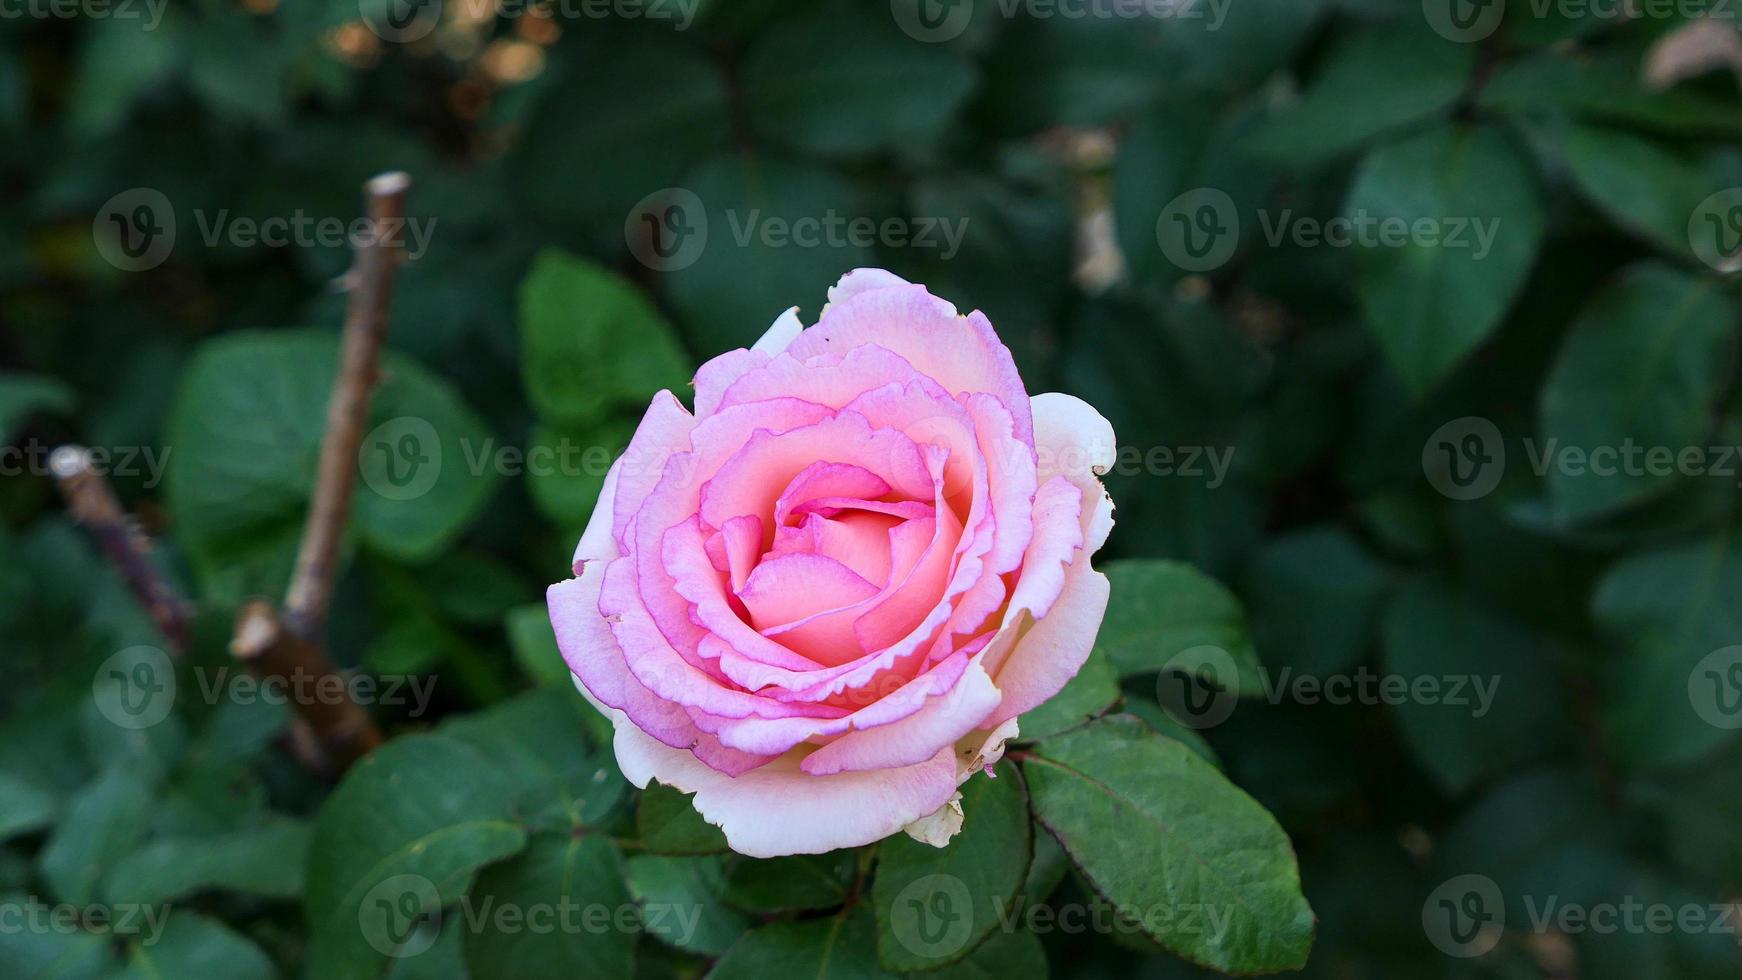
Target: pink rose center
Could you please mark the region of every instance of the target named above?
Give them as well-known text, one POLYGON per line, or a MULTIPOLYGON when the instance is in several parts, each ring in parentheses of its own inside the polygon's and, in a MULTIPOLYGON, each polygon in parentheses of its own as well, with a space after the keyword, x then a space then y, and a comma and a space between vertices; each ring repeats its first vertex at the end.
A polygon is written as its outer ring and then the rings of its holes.
MULTIPOLYGON (((962 519, 942 496, 943 451, 935 451, 928 498, 901 491, 863 464, 814 461, 783 483, 777 474, 761 473, 777 491, 736 495, 733 515, 716 526, 703 523, 706 553, 729 595, 728 603, 741 620, 765 637, 824 668, 847 663, 889 645, 919 625, 937 599, 961 534, 962 519)), ((703 489, 703 500, 717 500, 730 490, 734 474, 724 471, 703 489)))

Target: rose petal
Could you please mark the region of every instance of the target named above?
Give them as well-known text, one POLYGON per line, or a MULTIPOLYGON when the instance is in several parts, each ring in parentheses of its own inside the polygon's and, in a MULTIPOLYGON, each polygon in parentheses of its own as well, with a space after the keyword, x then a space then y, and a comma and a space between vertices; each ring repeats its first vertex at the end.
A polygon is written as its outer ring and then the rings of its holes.
POLYGON ((715 414, 721 406, 721 397, 730 386, 747 373, 767 363, 771 357, 781 354, 804 328, 797 315, 797 307, 792 307, 779 316, 770 328, 751 348, 729 351, 710 360, 699 369, 693 380, 696 393, 696 416, 702 418, 715 414))
MULTIPOLYGON (((767 635, 778 627, 785 627, 789 639, 796 639, 794 626, 824 613, 852 606, 878 593, 878 587, 834 559, 814 554, 795 553, 765 559, 751 575, 739 595, 751 615, 751 623, 767 635)), ((827 665, 861 655, 849 629, 832 631, 823 625, 820 632, 806 637, 808 642, 789 644, 794 649, 809 651, 816 645, 836 644, 842 647, 833 660, 806 652, 809 657, 827 665)))
POLYGON ((1043 482, 1057 476, 1063 476, 1084 491, 1083 501, 1095 505, 1084 510, 1081 516, 1086 534, 1086 546, 1090 554, 1100 549, 1112 527, 1112 504, 1097 478, 1115 465, 1117 446, 1113 428, 1092 406, 1073 396, 1061 393, 1041 393, 1032 400, 1040 478, 1043 482))
POLYGON ((884 347, 906 359, 918 373, 935 380, 953 394, 984 392, 997 397, 1015 415, 1017 436, 1027 444, 1034 438, 1028 397, 1009 350, 1000 342, 989 321, 979 312, 959 317, 953 305, 932 295, 922 286, 899 283, 880 283, 881 288, 871 288, 872 276, 862 289, 844 279, 814 327, 804 331, 786 350, 799 360, 827 353, 840 353, 869 343, 884 347))
POLYGON ((877 842, 943 805, 956 792, 956 766, 953 749, 946 749, 920 764, 896 769, 814 776, 799 769, 805 750, 799 748, 762 767, 732 779, 704 765, 687 752, 667 747, 626 723, 616 728, 615 750, 625 777, 641 789, 654 779, 694 796, 694 805, 705 820, 722 828, 733 851, 752 857, 821 853, 877 842))
POLYGON ((637 681, 628 670, 611 633, 598 611, 598 599, 605 570, 603 562, 590 562, 583 576, 553 585, 547 590, 547 602, 559 648, 582 689, 597 703, 625 717, 624 724, 638 728, 669 746, 691 752, 707 765, 735 776, 768 762, 769 758, 725 748, 717 739, 700 731, 682 707, 659 698, 637 681))
POLYGON ((1002 658, 989 649, 987 663, 1002 662, 994 677, 1004 699, 987 724, 996 725, 1041 705, 1060 690, 1075 676, 1090 653, 1107 606, 1110 585, 1105 575, 1091 568, 1084 558, 1069 567, 1062 593, 1044 618, 1024 629, 1025 612, 994 642, 995 648, 1001 641, 1010 647, 1002 658))
POLYGON ((921 709, 903 718, 885 725, 853 731, 829 743, 805 759, 801 766, 806 772, 823 775, 852 770, 868 770, 910 765, 930 757, 943 747, 950 747, 969 732, 981 727, 1000 703, 1001 694, 976 658, 948 693, 928 699, 921 709))
POLYGON ((612 506, 612 532, 620 553, 628 553, 626 531, 631 520, 664 475, 671 456, 688 450, 690 437, 696 426, 696 421, 670 391, 662 391, 655 396, 624 453, 612 467, 617 478, 611 497, 601 496, 600 506, 608 499, 612 506))
POLYGON ((778 526, 788 526, 795 508, 821 497, 876 498, 889 493, 892 488, 884 479, 865 467, 848 463, 825 461, 818 461, 805 468, 789 483, 776 501, 774 522, 778 526))
POLYGON ((608 471, 588 522, 577 544, 573 559, 575 571, 579 574, 581 565, 586 562, 616 558, 621 554, 613 533, 614 516, 613 512, 621 463, 619 458, 608 471))

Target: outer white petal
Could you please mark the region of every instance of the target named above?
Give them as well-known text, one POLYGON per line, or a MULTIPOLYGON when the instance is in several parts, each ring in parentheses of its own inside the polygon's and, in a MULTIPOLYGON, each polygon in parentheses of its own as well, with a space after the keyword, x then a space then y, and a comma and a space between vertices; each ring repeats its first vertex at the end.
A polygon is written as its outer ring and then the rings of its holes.
POLYGON ((603 483, 599 497, 574 553, 573 562, 577 569, 584 561, 607 560, 620 556, 613 535, 613 512, 619 474, 622 463, 620 458, 610 468, 603 483))
POLYGON ((860 293, 895 286, 911 285, 908 281, 885 270, 874 268, 860 268, 849 271, 833 286, 829 288, 827 295, 828 304, 840 302, 860 293))
POLYGON ((625 776, 640 788, 653 779, 694 795, 694 805, 705 820, 722 828, 733 851, 755 858, 817 853, 867 844, 885 838, 943 806, 956 791, 956 764, 953 745, 925 762, 903 768, 813 776, 798 769, 807 748, 799 748, 762 767, 733 778, 702 764, 691 753, 666 746, 642 732, 618 714, 614 749, 625 776))
POLYGON ((914 840, 939 848, 945 847, 952 838, 961 830, 965 820, 961 793, 957 792, 944 807, 908 825, 904 830, 914 840))
POLYGON ((798 307, 794 306, 783 312, 773 323, 761 338, 750 349, 771 356, 782 353, 803 330, 803 325, 798 316, 798 307))

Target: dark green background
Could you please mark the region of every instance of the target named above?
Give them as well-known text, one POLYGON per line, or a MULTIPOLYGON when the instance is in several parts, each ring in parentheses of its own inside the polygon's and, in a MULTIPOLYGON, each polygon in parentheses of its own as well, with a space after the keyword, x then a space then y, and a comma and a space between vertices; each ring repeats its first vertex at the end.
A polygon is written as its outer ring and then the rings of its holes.
MULTIPOLYGON (((394 967, 394 977, 531 976, 696 976, 751 923, 842 905, 853 867, 824 867, 824 895, 754 895, 754 885, 803 875, 713 859, 680 887, 666 865, 625 863, 645 830, 601 743, 574 724, 539 606, 588 512, 597 476, 471 475, 460 462, 479 446, 621 445, 647 396, 720 351, 749 343, 788 305, 814 320, 828 285, 850 267, 885 266, 992 318, 1033 390, 1070 390, 1103 410, 1126 446, 1232 450, 1228 479, 1153 472, 1109 478, 1120 520, 1105 557, 1182 559, 1233 589, 1270 674, 1499 677, 1490 714, 1424 703, 1332 705, 1248 700, 1204 737, 1231 778, 1274 812, 1294 840, 1319 932, 1307 973, 1327 977, 1736 977, 1736 934, 1533 935, 1526 902, 1700 904, 1742 896, 1742 740, 1694 711, 1687 680, 1701 658, 1742 641, 1737 474, 1607 477, 1530 465, 1544 445, 1704 447, 1742 443, 1734 369, 1737 285, 1699 258, 1702 200, 1742 183, 1742 100, 1723 66, 1661 90, 1640 80, 1649 53, 1686 23, 1679 15, 1618 22, 1514 1, 1491 36, 1460 44, 1427 29, 1435 1, 1230 0, 1224 19, 1007 16, 989 0, 944 44, 909 38, 889 5, 704 0, 687 30, 653 17, 488 17, 409 44, 382 43, 343 0, 284 0, 277 10, 207 0, 171 3, 154 31, 124 17, 7 17, 0 35, 0 439, 33 455, 63 441, 170 453, 166 480, 118 473, 113 481, 201 612, 198 660, 217 665, 236 602, 281 589, 311 479, 348 254, 344 247, 206 245, 197 222, 214 216, 355 218, 363 179, 389 168, 412 174, 411 213, 434 224, 429 250, 402 273, 376 419, 423 417, 439 431, 447 467, 435 490, 408 504, 361 492, 331 632, 335 659, 380 673, 435 677, 431 712, 377 711, 393 734, 441 728, 489 777, 437 760, 439 797, 488 797, 508 757, 582 776, 555 820, 605 829, 577 860, 592 895, 643 897, 654 884, 724 893, 705 950, 622 936, 579 951, 443 944, 394 967), (1266 241, 1266 224, 1349 215, 1499 219, 1492 251, 1266 241), (765 216, 967 220, 961 248, 739 245, 732 226, 765 216), (1491 955, 1458 961, 1431 945, 1421 919, 1435 886, 1464 873, 1488 875, 1506 896, 1509 931, 1491 955), (711 238, 696 263, 666 274, 632 258, 624 229, 649 193, 687 188, 707 209, 711 238), (1171 202, 1197 187, 1224 193, 1240 228, 1236 251, 1217 268, 1188 275, 1157 242, 1171 202), (123 272, 100 249, 106 202, 137 187, 159 191, 178 219, 174 251, 150 270, 123 272), (1476 418, 1500 433, 1507 465, 1491 494, 1457 501, 1435 489, 1436 431, 1476 418)), ((113 870, 142 848, 236 846, 175 892, 182 916, 165 976, 320 975, 334 875, 308 848, 307 820, 361 821, 370 807, 300 772, 273 743, 284 714, 194 703, 142 736, 107 726, 91 709, 92 671, 114 652, 159 640, 34 465, 0 478, 0 892, 70 902, 123 901, 113 870)), ((148 967, 98 931, 68 938, 0 936, 0 975, 105 978, 148 967)), ((1138 939, 1056 934, 1042 937, 1053 976, 1186 976, 1193 970, 1138 939)), ((1127 706, 1158 724, 1153 649, 1119 667, 1127 706)), ((870 923, 849 917, 834 971, 871 970, 870 923)), ((483 872, 475 888, 537 892, 528 858, 483 872)), ((1158 601, 1135 576, 1114 602, 1158 601)), ((1082 882, 1067 875, 1053 902, 1083 901, 1082 882)), ((415 783, 417 742, 395 758, 415 783)))

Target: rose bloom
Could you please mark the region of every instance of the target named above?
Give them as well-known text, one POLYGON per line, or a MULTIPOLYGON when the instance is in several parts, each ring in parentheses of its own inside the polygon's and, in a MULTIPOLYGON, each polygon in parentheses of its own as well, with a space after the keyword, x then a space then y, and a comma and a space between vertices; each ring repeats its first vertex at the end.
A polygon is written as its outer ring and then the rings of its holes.
POLYGON ((981 312, 960 316, 952 305, 885 271, 862 268, 842 277, 810 329, 789 309, 754 346, 717 356, 696 373, 693 415, 669 391, 656 395, 627 449, 613 466, 573 559, 576 577, 549 588, 548 603, 559 646, 583 693, 615 723, 615 754, 628 780, 642 788, 653 779, 689 793, 703 818, 721 827, 734 851, 758 857, 821 852, 873 842, 901 830, 941 847, 962 824, 958 786, 999 759, 1021 716, 1058 692, 1088 657, 1108 601, 1109 581, 1089 564, 1111 530, 1113 505, 1096 478, 1114 463, 1114 432, 1093 408, 1069 394, 1028 395, 1008 350, 981 312))

